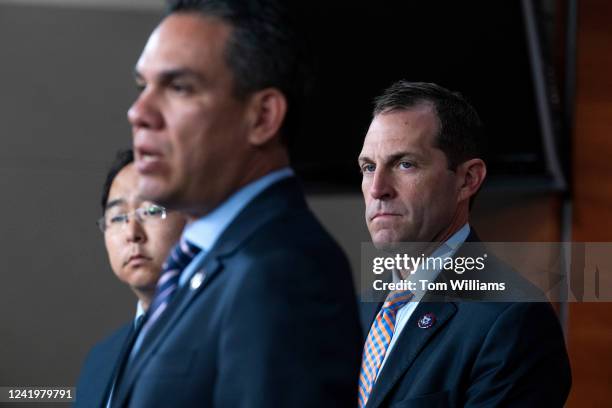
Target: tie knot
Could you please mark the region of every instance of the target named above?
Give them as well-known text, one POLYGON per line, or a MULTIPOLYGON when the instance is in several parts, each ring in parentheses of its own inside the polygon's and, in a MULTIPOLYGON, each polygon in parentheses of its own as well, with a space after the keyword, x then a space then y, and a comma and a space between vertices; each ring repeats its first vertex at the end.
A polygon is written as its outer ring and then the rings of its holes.
POLYGON ((168 258, 163 266, 163 271, 174 270, 181 270, 185 268, 201 250, 199 247, 191 243, 182 237, 179 242, 175 245, 170 254, 168 258))
POLYGON ((186 239, 182 237, 181 238, 177 245, 180 249, 182 253, 189 257, 191 259, 193 259, 201 250, 201 248, 190 242, 186 239))
POLYGON ((389 293, 383 305, 383 308, 392 312, 396 312, 400 308, 410 301, 414 296, 412 292, 404 290, 404 291, 397 290, 389 293))

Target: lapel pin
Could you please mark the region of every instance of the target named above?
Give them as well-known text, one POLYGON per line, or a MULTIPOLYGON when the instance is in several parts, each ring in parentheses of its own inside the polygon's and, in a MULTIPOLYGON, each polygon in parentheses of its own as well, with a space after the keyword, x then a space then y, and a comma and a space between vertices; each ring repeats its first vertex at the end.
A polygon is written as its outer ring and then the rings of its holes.
POLYGON ((201 271, 194 274, 190 281, 190 286, 192 290, 195 290, 199 288, 203 282, 206 276, 204 272, 201 271))
POLYGON ((417 324, 419 328, 423 329, 427 329, 433 326, 436 320, 435 315, 432 313, 426 313, 419 319, 417 324))

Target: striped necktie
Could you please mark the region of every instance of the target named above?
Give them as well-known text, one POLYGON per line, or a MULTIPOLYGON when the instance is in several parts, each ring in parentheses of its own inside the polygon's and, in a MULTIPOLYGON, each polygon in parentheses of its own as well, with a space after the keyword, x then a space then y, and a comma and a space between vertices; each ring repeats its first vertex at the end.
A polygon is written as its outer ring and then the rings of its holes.
POLYGON ((384 359, 395 329, 396 315, 397 311, 412 299, 414 295, 408 291, 393 291, 387 297, 382 307, 378 313, 371 327, 365 343, 359 380, 359 408, 365 407, 374 384, 377 378, 379 370, 384 359))
POLYGON ((162 267, 162 273, 156 287, 156 292, 147 314, 148 316, 141 330, 140 337, 144 338, 152 326, 167 307, 173 295, 177 289, 181 273, 185 268, 202 249, 192 244, 183 238, 179 242, 171 251, 170 255, 162 267))

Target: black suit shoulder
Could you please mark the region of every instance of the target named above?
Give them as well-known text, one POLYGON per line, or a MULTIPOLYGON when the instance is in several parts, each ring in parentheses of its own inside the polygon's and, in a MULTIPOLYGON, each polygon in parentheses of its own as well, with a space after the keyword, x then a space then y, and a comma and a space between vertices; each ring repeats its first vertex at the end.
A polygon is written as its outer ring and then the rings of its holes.
POLYGON ((506 303, 460 303, 458 312, 466 316, 460 320, 466 322, 475 316, 487 318, 487 327, 481 327, 483 338, 471 372, 471 385, 466 394, 478 393, 480 398, 486 398, 497 405, 538 407, 543 406, 563 406, 571 389, 571 372, 562 330, 552 306, 547 302, 520 302, 506 303))
MULTIPOLYGON (((264 366, 253 379, 245 383, 245 387, 257 386, 268 397, 267 406, 324 406, 345 407, 354 406, 361 351, 361 332, 359 326, 357 306, 348 260, 339 247, 308 210, 298 208, 287 212, 261 226, 235 253, 223 260, 225 271, 233 276, 226 283, 224 301, 227 305, 225 333, 234 333, 236 339, 248 335, 251 340, 250 350, 259 350, 258 358, 264 366), (274 384, 284 384, 287 390, 291 389, 294 395, 288 397, 268 388, 274 384), (287 378, 300 378, 299 384, 288 387, 287 378), (273 338, 264 333, 277 333, 273 338)), ((251 359, 252 355, 245 350, 242 358, 251 359)), ((226 404, 233 405, 234 399, 224 399, 226 404)))
POLYGON ((74 407, 89 407, 102 406, 110 385, 119 356, 125 344, 133 329, 133 322, 130 322, 115 331, 105 338, 94 345, 85 358, 77 383, 76 390, 76 395, 74 407))
POLYGON ((95 354, 104 353, 112 349, 114 349, 117 344, 122 344, 130 333, 134 326, 134 322, 130 322, 120 327, 100 341, 95 344, 94 345, 88 354, 88 357, 95 355, 95 354))
POLYGON ((224 407, 353 407, 356 402, 357 381, 361 352, 361 336, 357 315, 357 307, 349 264, 342 251, 311 213, 294 178, 271 185, 246 205, 196 267, 195 273, 206 278, 198 285, 186 285, 177 291, 173 301, 150 333, 149 343, 145 341, 122 389, 117 392, 118 404, 136 407, 197 406, 224 407))
MULTIPOLYGON (((406 324, 379 376, 368 402, 368 408, 394 406, 437 406, 460 407, 502 406, 521 407, 563 407, 571 386, 571 373, 563 333, 555 312, 539 290, 505 263, 490 254, 485 270, 458 274, 451 270, 440 274, 442 281, 454 279, 476 279, 487 282, 503 281, 510 285, 510 293, 500 296, 476 290, 470 293, 439 293, 434 296, 429 292, 419 304, 406 324), (423 327, 418 323, 424 315, 434 316, 433 325, 423 327), (538 302, 522 301, 508 302, 508 298, 514 300, 541 300, 538 302)), ((472 238, 470 248, 460 248, 456 256, 482 256, 486 249, 472 238)))

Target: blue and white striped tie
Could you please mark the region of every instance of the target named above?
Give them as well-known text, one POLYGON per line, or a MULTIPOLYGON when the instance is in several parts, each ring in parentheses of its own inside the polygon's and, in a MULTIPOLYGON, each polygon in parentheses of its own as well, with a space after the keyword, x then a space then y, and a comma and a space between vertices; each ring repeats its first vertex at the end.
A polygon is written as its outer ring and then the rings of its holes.
POLYGON ((156 292, 148 312, 148 318, 145 322, 141 330, 140 337, 144 338, 148 331, 157 320, 167 307, 173 295, 177 291, 180 276, 182 271, 194 258, 201 250, 201 249, 182 238, 172 250, 168 258, 163 266, 162 273, 156 287, 156 292))

